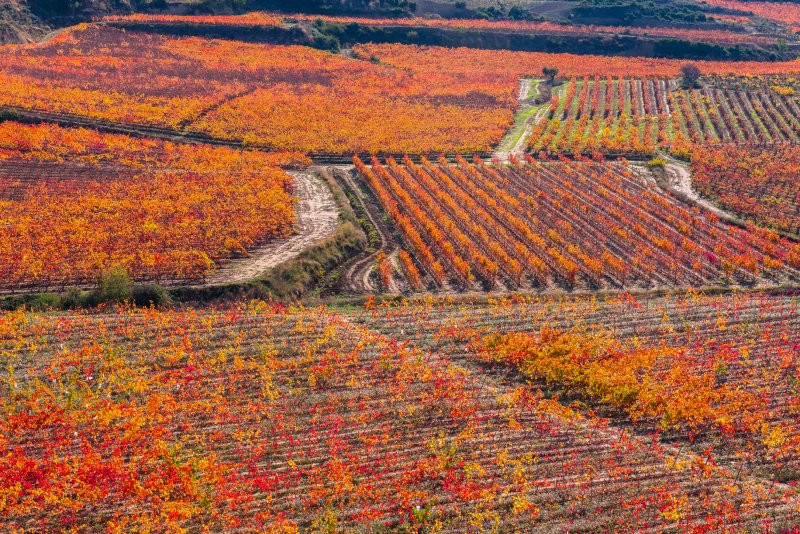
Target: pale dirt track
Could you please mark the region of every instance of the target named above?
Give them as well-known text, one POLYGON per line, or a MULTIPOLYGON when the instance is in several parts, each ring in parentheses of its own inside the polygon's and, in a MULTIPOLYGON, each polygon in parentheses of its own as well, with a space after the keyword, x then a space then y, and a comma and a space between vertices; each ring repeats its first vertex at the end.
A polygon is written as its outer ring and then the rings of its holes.
POLYGON ((388 231, 383 222, 380 209, 373 205, 367 199, 359 184, 354 179, 353 174, 354 168, 350 166, 336 168, 336 175, 338 179, 345 182, 353 192, 357 200, 364 208, 366 217, 375 229, 380 242, 376 250, 364 253, 352 259, 343 269, 342 282, 342 290, 355 293, 372 292, 376 290, 370 279, 370 274, 374 267, 375 258, 378 252, 382 250, 385 252, 389 250, 393 243, 388 231))
MULTIPOLYGON (((514 136, 518 130, 516 126, 511 129, 499 144, 493 156, 503 163, 508 163, 510 154, 521 157, 527 145, 527 141, 531 134, 534 126, 540 117, 538 113, 535 118, 527 120, 522 134, 518 140, 512 145, 508 136, 514 136)), ((520 80, 518 99, 519 107, 516 113, 518 114, 530 109, 531 105, 528 101, 533 84, 533 80, 525 78, 520 80)))
POLYGON ((278 265, 296 257, 306 249, 333 234, 337 226, 338 208, 328 185, 311 171, 297 171, 289 173, 295 178, 295 195, 299 200, 296 208, 297 214, 296 233, 286 238, 272 240, 265 244, 250 251, 250 256, 225 261, 219 270, 207 278, 205 285, 216 285, 246 282, 261 275, 278 265))
POLYGON ((716 215, 721 219, 730 222, 739 223, 740 221, 735 215, 720 208, 712 202, 702 197, 696 192, 692 186, 691 172, 686 165, 669 158, 669 162, 665 168, 665 172, 669 188, 686 198, 687 200, 716 215))

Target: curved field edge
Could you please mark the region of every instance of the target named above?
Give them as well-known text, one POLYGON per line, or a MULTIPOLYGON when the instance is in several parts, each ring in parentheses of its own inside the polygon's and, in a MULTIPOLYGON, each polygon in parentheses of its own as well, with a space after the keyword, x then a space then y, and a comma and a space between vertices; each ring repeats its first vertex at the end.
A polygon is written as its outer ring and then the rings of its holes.
MULTIPOLYGON (((336 285, 341 265, 367 248, 367 239, 361 224, 342 188, 330 174, 317 167, 309 171, 315 173, 315 179, 323 180, 336 206, 338 217, 328 235, 307 248, 294 252, 292 257, 274 266, 265 273, 247 280, 211 285, 163 288, 159 286, 137 284, 132 286, 133 300, 137 305, 160 304, 171 301, 177 303, 201 303, 231 300, 242 297, 267 299, 296 300, 304 298, 316 298, 322 290, 336 285)), ((92 307, 103 301, 102 289, 88 291, 73 290, 67 293, 40 292, 32 293, 21 293, 0 298, 0 310, 29 309, 65 309, 77 307, 92 307)))
POLYGON ((219 269, 208 277, 203 285, 208 286, 247 282, 260 277, 277 266, 293 259, 309 247, 330 236, 335 230, 339 212, 339 208, 327 183, 319 177, 317 172, 309 171, 288 171, 294 179, 294 195, 298 200, 296 211, 295 233, 285 238, 271 240, 264 245, 249 251, 248 256, 230 260, 222 264, 219 269))
POLYGON ((241 297, 294 300, 306 297, 334 284, 338 268, 353 256, 364 250, 367 245, 367 239, 349 201, 342 188, 330 174, 314 167, 313 174, 324 179, 338 210, 338 224, 328 236, 302 251, 292 258, 276 265, 266 273, 248 281, 196 287, 177 287, 170 290, 170 295, 173 300, 181 302, 205 302, 231 299, 241 297))

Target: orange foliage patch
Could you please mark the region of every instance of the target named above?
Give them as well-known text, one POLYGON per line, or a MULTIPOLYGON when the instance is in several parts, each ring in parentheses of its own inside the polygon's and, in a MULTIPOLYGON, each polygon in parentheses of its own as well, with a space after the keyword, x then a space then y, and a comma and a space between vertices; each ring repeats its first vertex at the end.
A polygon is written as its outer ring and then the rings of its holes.
MULTIPOLYGON (((377 56, 383 63, 410 69, 415 68, 429 70, 441 69, 445 72, 464 74, 478 71, 493 75, 510 72, 517 76, 531 75, 541 77, 541 68, 546 66, 559 68, 562 76, 590 76, 641 77, 648 76, 671 77, 678 76, 685 60, 653 58, 563 54, 458 48, 433 47, 391 44, 367 44, 354 47, 361 57, 377 56)), ((800 59, 782 62, 710 61, 693 61, 704 74, 775 74, 800 72, 800 59)))
POLYGON ((370 63, 300 46, 279 46, 194 38, 174 38, 91 26, 73 30, 42 46, 7 47, 0 52, 0 105, 86 116, 99 120, 158 126, 205 134, 255 145, 308 152, 456 152, 488 151, 512 123, 517 83, 514 73, 487 73, 479 70, 463 73, 440 72, 429 67, 406 69, 370 63))
POLYGON ((295 200, 291 195, 291 178, 275 165, 308 163, 301 155, 260 153, 197 145, 179 145, 118 135, 105 135, 82 129, 65 129, 50 125, 29 126, 8 122, 0 124, 0 289, 64 287, 69 284, 94 284, 101 273, 113 267, 123 267, 135 280, 197 280, 216 268, 216 261, 245 251, 272 237, 287 236, 293 229, 295 200))
POLYGON ((113 22, 131 22, 144 23, 167 24, 181 23, 207 25, 229 25, 264 26, 269 27, 282 25, 283 21, 281 17, 264 13, 255 12, 242 15, 171 15, 138 13, 121 16, 109 16, 102 20, 113 22))
POLYGON ((747 12, 751 12, 761 17, 787 24, 795 24, 800 23, 800 5, 796 3, 788 2, 742 1, 738 0, 705 0, 709 5, 747 12))
POLYGON ((726 208, 744 217, 780 230, 796 233, 800 230, 800 187, 797 182, 800 171, 800 148, 786 146, 767 149, 732 146, 716 147, 697 146, 692 149, 692 182, 697 189, 705 195, 716 199, 726 208))
MULTIPOLYGON (((43 45, 13 46, 0 49, 0 105, 89 117, 97 120, 163 127, 276 149, 321 153, 376 153, 487 152, 497 143, 512 124, 519 76, 540 76, 543 66, 556 66, 566 76, 676 76, 683 61, 645 58, 629 58, 390 45, 358 45, 354 59, 300 46, 281 46, 195 38, 176 38, 95 26, 80 26, 43 45)), ((697 62, 704 73, 746 72, 751 73, 800 71, 800 61, 779 63, 697 62)))
POLYGON ((369 167, 356 157, 355 165, 402 234, 408 246, 438 287, 446 287, 448 283, 471 289, 501 285, 507 288, 531 287, 625 287, 702 286, 735 282, 749 284, 771 280, 796 280, 800 272, 800 246, 755 227, 749 231, 727 227, 713 217, 688 208, 623 165, 592 162, 570 162, 490 167, 477 158, 473 164, 458 156, 456 166, 441 158, 436 164, 424 158, 418 165, 406 157, 400 165, 390 157, 385 166, 375 157, 369 167))
MULTIPOLYGON (((489 304, 439 299, 388 304, 376 311, 363 314, 367 322, 386 333, 423 346, 432 344, 453 355, 472 351, 470 356, 482 361, 510 365, 530 379, 529 386, 534 392, 541 390, 580 410, 603 414, 622 426, 633 425, 639 435, 653 435, 653 445, 664 439, 675 446, 673 453, 690 446, 696 451, 705 450, 711 465, 727 466, 743 478, 748 476, 796 480, 800 448, 796 370, 800 362, 799 332, 797 326, 798 303, 796 294, 773 295, 750 291, 717 297, 693 291, 663 298, 637 297, 624 293, 613 296, 526 296, 517 294, 490 299, 489 304)), ((787 513, 786 518, 797 522, 797 512, 787 513)))
MULTIPOLYGON (((0 530, 94 531, 423 532, 666 530, 686 531, 763 530, 765 524, 796 522, 797 490, 775 482, 736 471, 736 465, 717 466, 712 455, 675 449, 657 440, 612 427, 602 418, 582 414, 536 392, 531 386, 465 365, 466 350, 448 351, 449 338, 431 334, 428 310, 422 306, 405 322, 383 321, 382 326, 397 325, 399 339, 374 332, 326 309, 291 310, 255 302, 223 309, 127 310, 96 314, 40 314, 20 312, 0 314, 0 349, 5 367, 0 392, 0 530), (401 339, 405 336, 421 336, 413 346, 401 339)), ((788 440, 770 432, 770 443, 788 440)), ((458 322, 457 312, 439 317, 458 322)))

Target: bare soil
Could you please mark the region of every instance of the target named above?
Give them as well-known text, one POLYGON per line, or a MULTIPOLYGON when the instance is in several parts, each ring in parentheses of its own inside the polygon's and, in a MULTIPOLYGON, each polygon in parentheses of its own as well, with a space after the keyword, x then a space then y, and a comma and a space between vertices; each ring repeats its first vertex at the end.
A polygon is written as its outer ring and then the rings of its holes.
POLYGON ((309 247, 333 234, 337 226, 338 216, 338 208, 329 187, 311 171, 295 171, 290 173, 295 179, 295 194, 298 199, 296 233, 286 238, 273 240, 251 251, 250 256, 230 260, 225 262, 219 270, 208 278, 205 285, 219 285, 229 283, 240 283, 254 279, 280 264, 296 257, 309 247))
POLYGON ((712 202, 702 197, 693 189, 692 184, 691 173, 685 164, 680 163, 675 160, 668 160, 669 162, 665 168, 665 173, 667 180, 667 185, 670 189, 691 202, 713 213, 723 220, 739 224, 741 220, 733 214, 722 209, 712 202))
POLYGON ((380 209, 371 203, 353 176, 353 166, 348 167, 337 167, 335 172, 338 179, 344 181, 353 192, 358 202, 364 207, 367 218, 376 230, 380 243, 377 250, 363 253, 352 260, 343 270, 342 283, 341 289, 347 292, 361 293, 368 292, 375 292, 376 290, 370 279, 370 274, 374 267, 375 257, 380 250, 388 251, 394 244, 390 231, 385 225, 382 218, 380 209))

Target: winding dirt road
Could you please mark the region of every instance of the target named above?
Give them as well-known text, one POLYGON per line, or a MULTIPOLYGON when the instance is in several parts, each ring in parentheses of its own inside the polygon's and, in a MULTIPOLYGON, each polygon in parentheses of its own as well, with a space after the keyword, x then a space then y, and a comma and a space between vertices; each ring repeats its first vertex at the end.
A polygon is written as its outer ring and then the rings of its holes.
POLYGON ((671 158, 665 158, 668 162, 665 168, 665 172, 667 179, 667 184, 670 189, 682 196, 687 200, 716 215, 721 219, 731 223, 741 224, 741 220, 733 214, 722 209, 712 202, 700 196, 692 187, 692 182, 691 173, 687 166, 671 158))
POLYGON ((360 204, 364 207, 365 215, 377 232, 380 243, 375 251, 363 253, 349 262, 344 269, 342 278, 344 290, 357 293, 370 292, 375 292, 375 288, 370 280, 370 274, 374 267, 375 258, 378 252, 382 250, 387 253, 394 244, 388 230, 384 225, 379 211, 368 201, 361 188, 353 178, 353 167, 336 167, 337 178, 345 182, 353 193, 360 204))
POLYGON ((226 261, 219 270, 207 278, 205 285, 216 285, 246 282, 263 274, 270 269, 297 256, 309 247, 333 234, 337 226, 338 208, 328 185, 310 170, 289 172, 295 179, 295 195, 298 199, 296 233, 286 238, 273 240, 260 247, 253 249, 249 256, 226 261))

